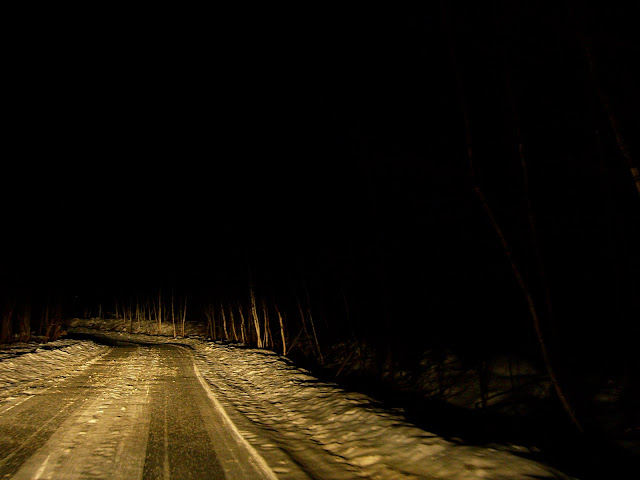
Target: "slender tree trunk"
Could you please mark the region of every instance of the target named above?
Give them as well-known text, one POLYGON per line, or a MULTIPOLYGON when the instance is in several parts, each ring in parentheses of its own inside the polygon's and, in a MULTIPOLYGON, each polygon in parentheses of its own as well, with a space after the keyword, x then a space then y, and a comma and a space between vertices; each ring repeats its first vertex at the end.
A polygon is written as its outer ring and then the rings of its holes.
POLYGON ((256 332, 256 342, 258 348, 263 348, 263 344, 262 340, 261 331, 255 296, 252 284, 250 288, 251 312, 255 330, 256 332))
POLYGON ((324 359, 319 343, 313 319, 311 312, 310 305, 308 307, 308 316, 311 326, 314 338, 315 344, 320 362, 321 365, 324 365, 324 359))
POLYGON ((516 138, 523 180, 523 192, 526 203, 527 217, 539 276, 540 284, 543 290, 544 297, 549 323, 553 324, 553 310, 550 290, 546 276, 546 271, 543 260, 540 244, 537 226, 533 210, 529 186, 529 171, 522 141, 522 137, 518 112, 513 96, 510 76, 507 72, 507 94, 511 109, 512 121, 516 138))
POLYGON ((302 330, 304 333, 307 340, 308 344, 311 349, 314 349, 313 341, 312 341, 307 328, 306 323, 305 314, 301 305, 300 301, 298 301, 298 305, 302 324, 302 330))
POLYGON ((608 92, 599 79, 599 69, 598 64, 591 41, 586 32, 585 28, 571 5, 567 5, 569 15, 572 19, 574 24, 575 33, 585 55, 585 59, 588 67, 590 82, 606 114, 609 126, 614 137, 619 152, 627 164, 631 180, 640 196, 640 171, 637 161, 634 159, 624 136, 623 131, 608 92))
POLYGON ((40 335, 43 335, 44 332, 48 332, 48 326, 50 322, 50 300, 48 297, 47 299, 43 314, 43 317, 40 328, 40 335))
POLYGON ((312 344, 309 334, 306 330, 305 316, 302 309, 302 308, 299 302, 298 304, 301 315, 305 332, 310 343, 312 347, 316 350, 318 359, 321 365, 324 365, 324 360, 323 355, 321 351, 313 319, 311 312, 309 294, 305 287, 305 291, 307 299, 307 316, 309 320, 311 326, 313 337, 313 342, 312 344))
POLYGON ((20 319, 20 327, 19 325, 20 333, 20 341, 24 342, 28 342, 30 340, 31 330, 31 307, 28 301, 27 301, 24 306, 22 317, 20 319))
POLYGON ((589 71, 594 85, 596 89, 601 103, 606 113, 610 128, 615 138, 617 147, 620 153, 625 160, 629 169, 630 177, 639 195, 640 195, 640 171, 633 157, 626 141, 623 135, 619 122, 607 93, 597 80, 597 64, 591 48, 586 39, 583 38, 583 46, 589 67, 589 71))
POLYGON ((238 337, 236 328, 235 324, 235 320, 234 318, 232 304, 230 303, 228 304, 229 308, 229 313, 231 329, 234 342, 238 342, 238 337))
POLYGON ((136 318, 138 326, 138 332, 140 332, 141 324, 141 316, 142 316, 141 312, 141 308, 137 297, 136 299, 136 318))
POLYGON ((286 341, 285 334, 285 330, 282 316, 276 304, 274 304, 274 306, 278 316, 280 329, 282 344, 282 356, 286 355, 287 351, 286 341))
POLYGON ((162 301, 161 290, 159 290, 158 299, 158 334, 161 334, 162 316, 162 301))
POLYGON ((240 317, 241 342, 246 345, 246 337, 245 330, 246 332, 245 324, 245 320, 243 312, 242 305, 239 301, 238 304, 238 310, 240 317))
POLYGON ((12 327, 13 323, 12 317, 16 302, 14 300, 6 301, 5 307, 3 312, 2 323, 2 329, 0 337, 0 343, 8 343, 11 339, 13 331, 12 327))
POLYGON ((175 337, 177 336, 176 332, 176 328, 174 310, 174 293, 172 289, 171 296, 171 315, 173 330, 173 336, 175 337))
POLYGON ((133 308, 132 299, 130 296, 129 303, 129 332, 132 333, 133 333, 133 320, 134 322, 133 313, 133 308))
POLYGON ((185 334, 186 312, 187 310, 187 296, 184 297, 182 316, 182 335, 184 338, 185 334))
POLYGON ((264 344, 267 348, 273 345, 273 341, 270 326, 267 307, 263 297, 262 302, 262 306, 264 325, 264 344))
POLYGON ((560 381, 542 330, 538 309, 530 290, 513 256, 511 247, 506 238, 503 231, 478 182, 474 162, 474 154, 471 131, 469 114, 466 101, 463 83, 458 66, 452 34, 452 26, 450 16, 444 1, 441 1, 442 25, 447 30, 449 51, 458 94, 459 103, 463 119, 467 157, 473 190, 488 218, 503 248, 517 282, 524 295, 534 326, 544 363, 557 395, 570 419, 579 431, 583 431, 583 427, 577 418, 575 411, 569 400, 568 395, 563 385, 560 381))
POLYGON ((229 339, 228 330, 227 328, 226 315, 225 315, 223 303, 221 302, 220 306, 220 310, 223 324, 223 330, 224 338, 227 342, 229 339))
POLYGON ((207 316, 208 323, 211 339, 215 341, 217 339, 216 336, 215 329, 216 331, 215 324, 215 314, 213 305, 209 305, 206 309, 205 311, 205 315, 207 316))

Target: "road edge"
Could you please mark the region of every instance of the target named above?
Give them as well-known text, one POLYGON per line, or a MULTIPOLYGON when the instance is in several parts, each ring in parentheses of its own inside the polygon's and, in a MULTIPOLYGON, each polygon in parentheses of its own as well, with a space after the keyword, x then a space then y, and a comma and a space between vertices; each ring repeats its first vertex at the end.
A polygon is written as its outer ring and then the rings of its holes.
POLYGON ((180 345, 179 347, 189 351, 195 374, 217 412, 222 418, 226 425, 233 435, 238 445, 246 450, 250 457, 254 462, 255 466, 270 480, 278 480, 277 476, 263 457, 259 453, 242 435, 236 426, 227 414, 224 408, 219 401, 207 382, 199 371, 192 351, 180 345))

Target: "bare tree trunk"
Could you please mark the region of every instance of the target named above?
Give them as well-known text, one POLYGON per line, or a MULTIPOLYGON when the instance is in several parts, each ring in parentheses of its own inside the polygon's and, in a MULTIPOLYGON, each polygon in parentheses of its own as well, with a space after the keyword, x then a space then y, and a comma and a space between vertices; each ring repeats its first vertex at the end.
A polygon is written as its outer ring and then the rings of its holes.
POLYGON ((173 336, 176 337, 176 328, 174 310, 174 293, 172 289, 171 296, 171 315, 173 330, 173 336))
POLYGON ((298 304, 303 324, 303 327, 308 340, 312 348, 315 349, 318 359, 323 366, 324 360, 320 347, 316 332, 315 327, 311 313, 310 302, 308 291, 306 291, 307 301, 307 316, 309 320, 312 330, 313 336, 313 342, 306 328, 305 315, 302 309, 300 302, 298 304))
POLYGON ((302 324, 302 330, 304 333, 306 337, 308 344, 311 349, 313 349, 313 343, 309 334, 306 324, 305 314, 301 305, 300 301, 298 301, 298 305, 302 324))
POLYGON ((445 6, 445 2, 441 1, 442 25, 447 31, 451 62, 457 88, 461 112, 463 119, 467 157, 473 190, 481 204, 502 246, 516 280, 524 295, 534 326, 544 363, 557 395, 563 407, 571 420, 579 431, 583 431, 583 427, 577 418, 575 411, 569 400, 568 395, 563 385, 560 381, 542 331, 540 317, 530 289, 525 281, 513 256, 511 248, 478 182, 474 162, 474 155, 469 115, 461 75, 459 71, 452 34, 452 28, 450 16, 445 6))
POLYGON ((162 301, 161 290, 159 290, 158 299, 158 333, 161 334, 162 316, 162 301))
POLYGON ((269 323, 268 312, 264 298, 263 297, 262 302, 263 319, 264 323, 264 339, 263 343, 266 348, 272 346, 272 337, 269 323), (271 340, 271 345, 269 344, 271 340))
POLYGON ((8 343, 11 339, 12 333, 12 322, 13 311, 15 307, 15 301, 7 301, 4 307, 2 319, 2 327, 0 335, 0 343, 8 343))
POLYGON ((24 342, 28 342, 30 340, 31 332, 31 307, 28 301, 24 305, 23 313, 19 323, 20 337, 20 341, 24 342))
POLYGON ((235 325, 235 320, 234 318, 232 305, 233 304, 229 303, 229 311, 230 321, 233 339, 236 343, 238 341, 238 337, 235 325))
POLYGON ((220 309, 223 325, 223 329, 224 339, 228 341, 229 339, 228 331, 227 327, 226 316, 224 311, 224 307, 222 301, 220 305, 220 309))
POLYGON ((216 340, 215 327, 215 317, 214 308, 211 304, 205 309, 205 314, 207 318, 208 324, 208 328, 210 333, 211 339, 215 341, 216 340))
POLYGON ((243 312, 241 303, 239 301, 238 304, 238 309, 241 321, 240 325, 241 333, 241 342, 246 345, 246 335, 245 330, 246 332, 245 324, 245 320, 243 312))
POLYGON ((282 355, 286 355, 287 351, 287 350, 284 325, 282 316, 276 304, 274 304, 275 309, 277 313, 279 321, 280 329, 282 344, 282 355))
POLYGON ((263 344, 261 335, 261 331, 256 302, 255 295, 253 289, 253 284, 250 287, 251 311, 252 317, 253 319, 254 327, 256 331, 256 340, 258 348, 263 348, 263 344))
POLYGON ((596 89, 601 103, 606 113, 610 128, 615 138, 618 149, 628 166, 631 179, 639 195, 640 195, 640 171, 631 153, 627 143, 624 137, 616 114, 615 113, 608 94, 597 80, 597 64, 591 48, 586 38, 581 34, 581 39, 583 43, 583 47, 587 61, 592 82, 596 89))
POLYGON ((543 291, 548 321, 552 330, 554 329, 554 318, 551 295, 548 283, 546 277, 546 271, 542 255, 536 220, 533 211, 529 185, 529 171, 523 145, 518 112, 513 95, 510 75, 507 70, 506 77, 506 83, 507 95, 511 111, 512 121, 518 149, 523 181, 523 192, 526 203, 527 215, 531 238, 534 251, 540 284, 543 291))
POLYGON ((45 331, 46 333, 48 330, 48 326, 50 322, 50 298, 47 298, 44 310, 42 316, 42 320, 39 331, 40 335, 43 335, 45 331))
POLYGON ((141 316, 142 318, 141 308, 139 304, 138 298, 136 298, 136 318, 138 326, 138 332, 140 332, 141 324, 141 316))
POLYGON ((184 338, 185 334, 186 312, 187 310, 187 296, 184 297, 182 316, 182 335, 184 338))
POLYGON ((315 344, 320 362, 321 365, 324 365, 324 359, 320 347, 313 319, 311 312, 310 305, 308 305, 308 316, 311 325, 314 338, 315 344))
POLYGON ((129 303, 129 311, 128 309, 129 317, 129 333, 133 333, 133 308, 132 299, 130 296, 129 303))
POLYGON ((567 4, 568 13, 570 18, 572 18, 576 35, 584 52, 587 64, 591 83, 602 106, 606 114, 610 129, 615 138, 615 142, 619 152, 626 162, 628 167, 631 179, 639 195, 640 195, 640 171, 637 163, 634 159, 622 132, 622 128, 620 124, 611 101, 609 94, 599 79, 599 70, 598 65, 590 39, 586 33, 585 28, 571 5, 567 4))

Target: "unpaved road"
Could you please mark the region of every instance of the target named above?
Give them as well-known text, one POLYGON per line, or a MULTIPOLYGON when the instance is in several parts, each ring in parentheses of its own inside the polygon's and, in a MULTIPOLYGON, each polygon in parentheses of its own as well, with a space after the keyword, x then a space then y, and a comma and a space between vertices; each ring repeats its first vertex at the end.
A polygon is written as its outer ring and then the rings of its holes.
POLYGON ((224 479, 274 479, 275 475, 257 453, 244 441, 217 402, 211 391, 196 371, 190 352, 183 348, 169 345, 129 345, 115 347, 79 375, 46 387, 31 388, 0 407, 0 478, 29 479, 224 479))

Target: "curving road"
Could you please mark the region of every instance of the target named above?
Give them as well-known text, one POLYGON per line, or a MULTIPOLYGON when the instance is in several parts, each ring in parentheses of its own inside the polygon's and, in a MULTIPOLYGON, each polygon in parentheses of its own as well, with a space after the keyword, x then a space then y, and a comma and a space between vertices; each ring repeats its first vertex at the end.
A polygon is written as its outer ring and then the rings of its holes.
POLYGON ((56 385, 31 388, 0 408, 0 478, 27 479, 225 479, 272 479, 277 478, 264 461, 243 439, 217 402, 213 394, 195 368, 191 354, 184 348, 168 345, 130 345, 115 347, 83 372, 56 385))

